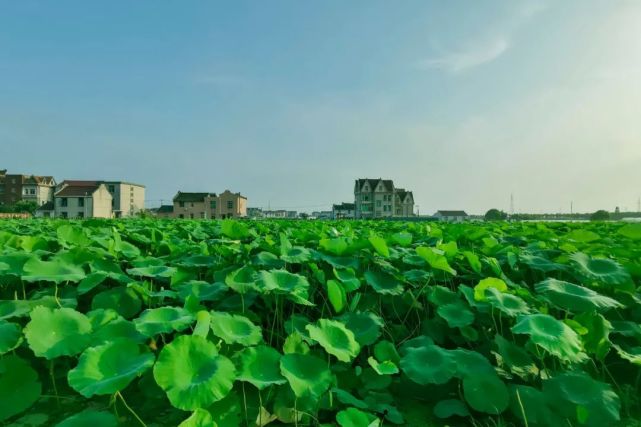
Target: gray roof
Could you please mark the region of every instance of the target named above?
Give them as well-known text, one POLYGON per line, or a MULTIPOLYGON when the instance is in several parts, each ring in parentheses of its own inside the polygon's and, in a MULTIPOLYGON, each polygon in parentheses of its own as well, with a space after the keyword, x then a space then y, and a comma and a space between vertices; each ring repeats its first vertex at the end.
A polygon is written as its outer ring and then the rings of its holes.
POLYGON ((173 213, 174 209, 173 205, 162 205, 155 211, 158 213, 173 213))
POLYGON ((332 208, 334 210, 355 210, 355 204, 353 203, 348 203, 344 202, 340 204, 334 204, 332 208))
POLYGON ((434 215, 438 214, 442 216, 448 217, 448 216, 452 217, 457 216, 468 216, 468 215, 465 211, 459 210, 438 210, 436 214, 434 215))
POLYGON ((198 192, 200 193, 181 192, 179 191, 173 199, 174 202, 203 202, 206 197, 216 197, 216 194, 214 193, 198 192))
POLYGON ((384 180, 380 178, 376 179, 370 179, 367 178, 363 179, 357 179, 356 184, 360 192, 365 182, 369 183, 372 193, 381 181, 385 188, 385 190, 390 192, 394 190, 393 180, 384 180))

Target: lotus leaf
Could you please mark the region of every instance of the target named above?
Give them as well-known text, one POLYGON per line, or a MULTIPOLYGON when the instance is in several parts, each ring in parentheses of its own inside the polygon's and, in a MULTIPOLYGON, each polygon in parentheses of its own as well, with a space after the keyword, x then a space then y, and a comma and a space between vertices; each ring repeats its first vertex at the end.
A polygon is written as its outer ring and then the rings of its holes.
POLYGON ((586 359, 586 355, 581 352, 582 348, 580 340, 577 334, 569 327, 562 322, 546 314, 533 314, 521 317, 516 324, 512 327, 512 331, 517 334, 528 334, 531 341, 562 360, 573 362, 581 362, 586 359))
POLYGON ((17 324, 8 322, 4 320, 0 320, 0 356, 16 348, 21 344, 22 340, 22 328, 17 324))
POLYGON ((45 261, 35 258, 30 258, 23 266, 22 280, 29 282, 47 281, 56 283, 69 282, 77 282, 85 278, 85 272, 81 267, 67 262, 59 258, 55 258, 49 261, 45 261))
POLYGON ((180 423, 178 427, 216 427, 216 423, 214 422, 211 414, 206 410, 199 408, 197 408, 187 419, 180 423))
POLYGON ((260 327, 256 326, 247 318, 243 316, 230 314, 223 312, 211 312, 211 328, 213 333, 228 344, 233 344, 238 343, 246 346, 255 345, 262 341, 262 335, 260 327))
POLYGON ((239 380, 249 382, 259 389, 263 389, 271 385, 277 385, 287 383, 286 379, 281 375, 280 368, 280 362, 281 354, 273 348, 264 345, 255 347, 248 347, 239 352, 235 358, 237 362, 239 380))
POLYGON ((483 374, 468 376, 463 379, 463 393, 466 401, 472 408, 478 411, 490 414, 499 414, 509 407, 509 394, 507 388, 497 375, 489 374, 483 374))
POLYGON ((86 410, 74 415, 73 415, 56 425, 55 427, 84 427, 88 426, 95 427, 115 427, 118 425, 118 421, 114 415, 108 412, 91 410, 86 410))
POLYGON ((455 399, 448 399, 437 402, 433 410, 435 416, 442 419, 451 418, 449 417, 456 416, 464 417, 470 415, 469 411, 463 402, 459 400, 455 399))
POLYGON ((30 314, 31 319, 24 329, 24 333, 29 346, 38 357, 44 357, 48 359, 53 359, 60 356, 71 356, 82 352, 90 343, 92 328, 90 321, 86 316, 70 308, 51 309, 43 306, 38 306, 33 309, 30 314))
POLYGON ((280 363, 280 369, 282 374, 287 380, 291 388, 298 398, 308 395, 318 398, 329 389, 333 377, 330 371, 327 367, 327 363, 321 359, 309 354, 304 354, 293 353, 282 356, 280 363))
POLYGON ((586 280, 613 286, 627 284, 630 280, 630 276, 620 264, 613 260, 605 258, 591 258, 587 255, 579 252, 572 255, 571 259, 579 276, 586 280))
POLYGON ((133 321, 137 330, 145 336, 150 337, 163 333, 167 333, 175 331, 181 331, 189 327, 195 320, 193 315, 183 308, 166 306, 143 311, 141 315, 133 321))
POLYGON ((418 384, 424 385, 431 384, 443 384, 447 382, 455 376, 457 372, 456 360, 450 352, 435 345, 429 345, 417 348, 408 348, 400 363, 402 370, 410 379, 418 384))
POLYGON ((28 409, 39 399, 41 392, 41 385, 38 379, 38 375, 34 369, 25 360, 13 355, 0 357, 0 403, 0 421, 3 421, 28 409))
POLYGON ((350 408, 340 411, 336 415, 336 420, 339 426, 344 427, 377 427, 379 424, 378 419, 374 415, 367 413, 355 408, 350 408))
POLYGON ((385 295, 400 295, 403 291, 402 283, 399 281, 392 275, 383 271, 369 270, 364 275, 366 281, 377 293, 385 295))
POLYGON ((535 286, 537 293, 542 294, 544 298, 556 306, 562 309, 577 313, 595 310, 605 310, 622 306, 619 302, 611 298, 602 295, 588 288, 552 278, 550 278, 536 284, 535 286))
POLYGON ((339 321, 324 319, 320 319, 316 325, 307 325, 306 329, 309 333, 310 338, 318 343, 324 348, 326 352, 337 357, 338 361, 349 362, 355 358, 360 351, 360 345, 356 340, 353 332, 347 328, 345 324, 339 321))

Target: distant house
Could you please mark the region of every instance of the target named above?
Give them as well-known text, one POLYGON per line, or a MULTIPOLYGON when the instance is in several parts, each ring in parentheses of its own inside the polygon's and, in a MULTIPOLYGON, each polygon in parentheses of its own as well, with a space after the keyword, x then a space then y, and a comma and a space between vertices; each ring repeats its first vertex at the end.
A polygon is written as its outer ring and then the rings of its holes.
POLYGON ((468 219, 468 215, 465 211, 459 210, 439 210, 432 216, 440 221, 449 222, 462 222, 468 219))
POLYGON ((178 192, 173 199, 173 218, 202 219, 238 218, 247 216, 247 198, 238 193, 233 193, 228 190, 218 195, 211 193, 204 193, 178 192))
POLYGON ((174 209, 173 205, 161 205, 156 211, 155 213, 156 217, 161 218, 173 218, 174 216, 174 209))
POLYGON ((264 217, 264 213, 262 209, 260 208, 252 207, 248 207, 247 210, 247 216, 250 218, 260 218, 264 217))
POLYGON ((356 179, 354 188, 355 210, 355 218, 360 219, 365 219, 391 217, 409 217, 414 216, 414 201, 412 192, 401 188, 395 188, 393 180, 375 179, 369 179, 356 179))
POLYGON ((37 208, 34 214, 35 217, 42 218, 53 218, 55 215, 55 209, 54 202, 50 201, 37 208))
POLYGON ((288 216, 288 211, 284 210, 268 210, 263 212, 265 218, 287 218, 288 216))
POLYGON ((0 205, 13 205, 20 201, 28 201, 33 202, 40 206, 53 200, 54 190, 56 183, 52 176, 43 176, 16 174, 7 174, 7 170, 0 170, 0 205))
POLYGON ((333 216, 332 211, 315 211, 311 213, 311 218, 314 219, 328 220, 333 218, 333 216))
POLYGON ((65 181, 54 195, 54 216, 58 218, 112 218, 112 196, 109 192, 104 184, 93 181, 65 181))
POLYGON ((355 219, 355 203, 346 203, 344 202, 340 204, 334 204, 332 207, 332 219, 355 219))
POLYGON ((111 216, 117 218, 132 217, 144 210, 145 194, 145 187, 144 185, 121 181, 88 180, 64 180, 57 188, 58 191, 64 186, 87 186, 104 184, 108 191, 112 197, 111 216))

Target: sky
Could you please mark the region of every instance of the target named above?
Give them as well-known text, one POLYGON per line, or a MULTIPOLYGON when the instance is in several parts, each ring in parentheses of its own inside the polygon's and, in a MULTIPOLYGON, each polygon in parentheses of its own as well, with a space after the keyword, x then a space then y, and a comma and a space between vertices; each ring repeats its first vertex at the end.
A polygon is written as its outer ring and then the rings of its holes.
POLYGON ((392 178, 397 186, 412 190, 420 214, 431 214, 440 209, 460 209, 479 214, 493 207, 509 211, 511 194, 516 212, 570 212, 590 212, 603 208, 636 211, 641 191, 641 0, 430 1, 425 0, 223 1, 111 0, 107 2, 0 0, 0 168, 13 172, 56 176, 56 180, 71 179, 127 180, 147 185, 147 207, 168 203, 178 190, 220 192, 229 189, 247 196, 249 206, 307 211, 330 209, 332 203, 352 201, 355 178, 392 178))

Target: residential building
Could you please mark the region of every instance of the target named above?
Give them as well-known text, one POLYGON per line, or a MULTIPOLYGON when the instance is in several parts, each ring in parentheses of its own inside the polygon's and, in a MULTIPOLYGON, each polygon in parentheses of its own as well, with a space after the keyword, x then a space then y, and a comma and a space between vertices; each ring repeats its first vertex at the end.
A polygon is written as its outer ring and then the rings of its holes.
POLYGON ((145 196, 145 191, 146 189, 144 185, 127 182, 117 181, 103 181, 112 196, 113 205, 112 206, 114 218, 129 217, 134 216, 144 210, 145 196))
POLYGON ((16 174, 7 174, 7 170, 0 170, 0 205, 13 205, 20 201, 30 201, 36 203, 39 207, 53 200, 54 189, 56 184, 55 179, 51 176, 43 176, 16 174))
POLYGON ((173 218, 202 219, 238 218, 247 216, 247 198, 238 193, 233 193, 227 190, 219 195, 212 193, 202 193, 178 192, 173 201, 173 218))
POLYGON ((161 205, 155 212, 156 217, 161 218, 174 218, 174 209, 173 205, 161 205))
POLYGON ((316 211, 312 212, 311 217, 314 219, 328 220, 333 218, 332 211, 316 211))
POLYGON ((355 204, 354 217, 358 219, 384 218, 387 217, 410 217, 414 216, 414 201, 412 192, 401 188, 395 188, 394 184, 392 180, 376 179, 369 179, 356 179, 354 189, 355 204))
POLYGON ((344 202, 340 204, 334 204, 332 207, 332 219, 355 219, 355 203, 346 203, 344 202))
POLYGON ((286 217, 289 219, 294 219, 298 218, 298 212, 296 211, 287 211, 286 217))
POLYGON ((260 218, 264 217, 264 213, 262 209, 263 208, 249 207, 247 209, 247 216, 250 218, 260 218))
POLYGON ((113 213, 112 208, 112 197, 104 183, 93 181, 65 181, 58 190, 54 193, 54 216, 58 218, 111 218, 113 213))
POLYGON ((55 209, 54 202, 48 202, 37 208, 34 214, 35 217, 42 218, 53 218, 55 215, 55 209))
POLYGON ((459 210, 439 210, 432 216, 440 221, 449 222, 462 222, 468 219, 468 215, 465 211, 459 210))
POLYGON ((287 218, 287 211, 285 210, 266 210, 268 211, 264 211, 264 217, 267 218, 287 218))

